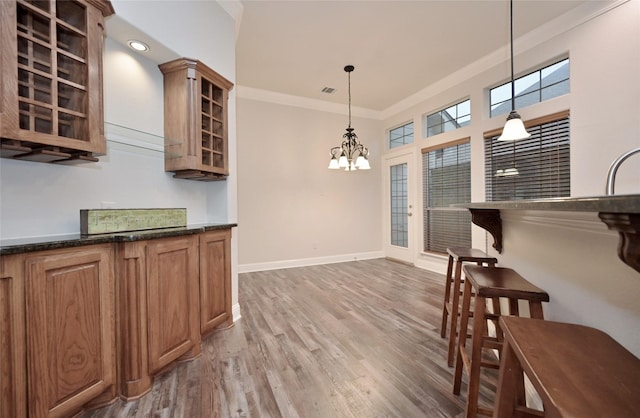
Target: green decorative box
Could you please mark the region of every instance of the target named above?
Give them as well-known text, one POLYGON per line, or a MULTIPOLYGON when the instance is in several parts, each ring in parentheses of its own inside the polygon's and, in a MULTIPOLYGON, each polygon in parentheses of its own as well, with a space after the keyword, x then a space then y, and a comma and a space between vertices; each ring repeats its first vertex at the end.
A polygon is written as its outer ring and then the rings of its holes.
POLYGON ((86 235, 111 233, 166 228, 181 227, 185 227, 187 219, 186 208, 162 208, 158 209, 86 209, 80 210, 80 214, 81 234, 86 235))

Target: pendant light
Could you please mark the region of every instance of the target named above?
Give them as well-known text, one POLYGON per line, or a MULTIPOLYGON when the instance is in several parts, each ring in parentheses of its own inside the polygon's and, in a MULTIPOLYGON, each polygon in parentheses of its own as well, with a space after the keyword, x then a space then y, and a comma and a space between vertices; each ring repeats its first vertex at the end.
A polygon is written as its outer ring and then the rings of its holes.
POLYGON ((510 47, 511 69, 511 111, 507 118, 506 122, 501 135, 497 140, 502 141, 511 141, 528 138, 532 135, 527 132, 523 122, 519 114, 515 110, 515 96, 514 73, 514 63, 513 40, 513 0, 510 0, 510 47))
POLYGON ((348 94, 349 100, 348 104, 349 114, 349 123, 346 132, 343 136, 344 139, 341 146, 333 147, 330 151, 331 158, 328 169, 345 169, 345 171, 364 170, 370 169, 370 165, 368 160, 369 150, 359 142, 353 128, 351 126, 351 102, 350 79, 350 74, 355 68, 351 65, 346 65, 343 70, 348 73, 348 94))

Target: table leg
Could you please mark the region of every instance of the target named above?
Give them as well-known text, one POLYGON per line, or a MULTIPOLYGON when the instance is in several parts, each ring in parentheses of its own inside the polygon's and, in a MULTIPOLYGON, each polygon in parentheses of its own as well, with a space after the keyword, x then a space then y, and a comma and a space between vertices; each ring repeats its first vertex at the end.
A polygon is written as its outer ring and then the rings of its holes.
MULTIPOLYGON (((523 395, 523 372, 519 362, 509 344, 508 340, 505 339, 501 355, 501 362, 493 418, 509 418, 514 416, 518 398, 523 395)), ((521 398, 520 401, 525 401, 521 398)))

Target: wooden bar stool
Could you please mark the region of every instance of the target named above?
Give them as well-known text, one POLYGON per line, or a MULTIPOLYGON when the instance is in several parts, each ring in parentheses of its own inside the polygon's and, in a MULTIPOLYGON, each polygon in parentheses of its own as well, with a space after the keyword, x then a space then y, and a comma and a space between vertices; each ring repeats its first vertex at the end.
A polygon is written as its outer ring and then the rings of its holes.
POLYGON ((459 299, 461 287, 463 280, 461 276, 461 269, 464 262, 475 263, 480 266, 485 264, 492 267, 497 263, 497 259, 480 250, 471 248, 461 247, 451 247, 447 248, 448 258, 447 272, 445 282, 445 287, 442 316, 441 333, 442 338, 446 338, 447 325, 447 321, 450 314, 450 327, 448 348, 447 363, 449 367, 453 367, 459 310, 459 299), (455 263, 455 274, 452 274, 454 270, 455 263))
POLYGON ((637 417, 640 413, 640 360, 604 332, 587 326, 525 318, 501 317, 500 324, 505 336, 494 413, 494 418, 509 418, 514 416, 531 417, 542 416, 552 418, 571 417, 590 418, 613 417, 637 417), (527 374, 543 403, 544 412, 529 409, 517 390, 523 386, 523 372, 527 374))
POLYGON ((507 298, 510 315, 519 316, 518 300, 528 301, 531 318, 543 319, 543 311, 541 302, 549 302, 549 296, 546 292, 533 285, 512 269, 499 267, 485 267, 470 265, 464 265, 463 270, 466 277, 463 298, 456 364, 454 378, 454 394, 459 394, 461 385, 463 369, 468 372, 468 387, 466 407, 466 418, 474 418, 479 414, 492 416, 493 410, 478 406, 481 367, 499 368, 499 364, 486 362, 482 362, 483 348, 500 350, 502 346, 502 334, 497 320, 500 315, 499 311, 493 314, 487 312, 486 305, 487 299, 507 298), (475 293, 473 311, 473 329, 471 335, 472 342, 470 355, 466 350, 467 330, 471 305, 471 293, 475 293), (496 337, 488 337, 487 320, 495 320, 496 330, 496 337))

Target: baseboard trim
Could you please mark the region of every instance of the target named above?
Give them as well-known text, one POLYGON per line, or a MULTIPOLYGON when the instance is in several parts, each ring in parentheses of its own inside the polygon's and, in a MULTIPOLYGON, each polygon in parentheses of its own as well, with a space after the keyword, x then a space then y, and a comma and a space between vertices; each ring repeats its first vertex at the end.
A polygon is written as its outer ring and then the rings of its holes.
POLYGON ((237 303, 232 306, 232 317, 234 323, 240 319, 241 319, 240 307, 239 303, 237 303))
POLYGON ((415 261, 415 266, 430 271, 441 274, 446 274, 448 259, 449 258, 445 255, 432 254, 423 252, 419 254, 419 255, 415 261))
POLYGON ((375 251, 371 252, 357 253, 350 254, 311 258, 287 260, 260 263, 240 264, 238 266, 238 274, 245 273, 270 270, 290 268, 318 265, 370 259, 380 258, 384 257, 384 253, 381 251, 375 251))

